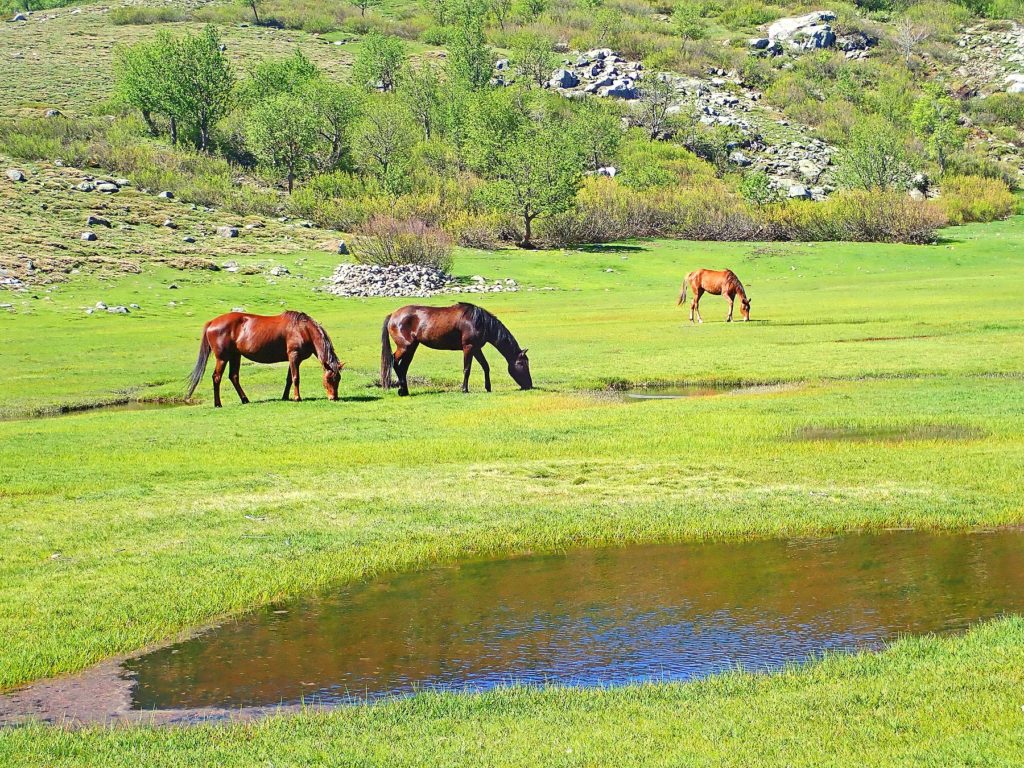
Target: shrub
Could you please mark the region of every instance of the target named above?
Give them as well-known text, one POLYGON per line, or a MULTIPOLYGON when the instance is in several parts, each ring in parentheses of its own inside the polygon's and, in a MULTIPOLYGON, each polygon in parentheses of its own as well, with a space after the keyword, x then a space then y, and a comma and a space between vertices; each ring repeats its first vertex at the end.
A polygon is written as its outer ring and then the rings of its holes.
POLYGON ((948 176, 943 179, 941 196, 938 201, 944 210, 951 224, 958 225, 970 222, 988 222, 1007 217, 1014 212, 1014 198, 1006 184, 1000 180, 975 176, 948 176))
POLYGON ((140 6, 124 6, 111 10, 110 19, 113 24, 120 25, 143 25, 181 22, 190 19, 187 9, 168 5, 164 6, 140 6))
POLYGON ((442 230, 430 227, 419 219, 399 219, 389 215, 376 215, 363 225, 357 228, 352 248, 353 256, 360 264, 401 265, 409 264, 424 265, 449 272, 452 264, 452 238, 442 230))
POLYGON ((947 223, 946 215, 939 205, 931 201, 913 201, 906 193, 857 190, 838 192, 823 202, 790 201, 760 209, 763 223, 772 239, 827 241, 895 242, 921 244, 934 241, 936 230, 947 223))

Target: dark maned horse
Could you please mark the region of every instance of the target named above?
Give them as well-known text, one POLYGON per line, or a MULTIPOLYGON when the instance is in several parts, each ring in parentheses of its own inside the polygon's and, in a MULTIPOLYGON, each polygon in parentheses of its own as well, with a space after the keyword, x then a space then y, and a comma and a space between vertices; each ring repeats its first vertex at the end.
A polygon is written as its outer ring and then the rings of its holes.
POLYGON ((214 407, 221 407, 220 386, 225 366, 229 366, 229 377, 243 404, 249 402, 239 383, 239 369, 242 356, 259 363, 289 362, 289 370, 282 399, 287 400, 293 384, 295 389, 295 401, 301 401, 299 386, 299 367, 302 361, 315 354, 324 368, 323 384, 330 399, 337 400, 343 363, 337 358, 331 340, 322 326, 303 312, 288 311, 276 316, 265 316, 234 312, 222 315, 208 322, 204 327, 198 358, 190 377, 186 398, 191 397, 204 373, 211 350, 217 360, 213 375, 214 407))
POLYGON ((737 295, 741 298, 741 313, 745 321, 749 321, 750 303, 743 286, 735 274, 730 270, 716 270, 700 269, 690 273, 683 282, 680 296, 677 302, 677 306, 683 304, 686 298, 687 285, 691 288, 693 293, 693 298, 690 310, 690 320, 692 324, 696 312, 698 322, 703 323, 699 310, 700 299, 704 293, 708 293, 725 296, 729 302, 729 312, 725 322, 732 322, 734 302, 737 295))
POLYGON ((391 370, 396 372, 400 396, 408 395, 407 374, 417 347, 421 344, 433 349, 462 351, 464 358, 464 377, 462 391, 468 393, 468 382, 473 358, 478 361, 484 373, 486 391, 491 392, 489 366, 482 352, 483 345, 490 342, 506 358, 510 375, 522 389, 532 389, 532 381, 526 349, 522 349, 510 332, 494 315, 475 305, 460 303, 442 308, 410 305, 400 308, 385 318, 382 329, 381 384, 384 389, 391 388, 391 370), (395 340, 396 348, 392 354, 389 338, 395 340))

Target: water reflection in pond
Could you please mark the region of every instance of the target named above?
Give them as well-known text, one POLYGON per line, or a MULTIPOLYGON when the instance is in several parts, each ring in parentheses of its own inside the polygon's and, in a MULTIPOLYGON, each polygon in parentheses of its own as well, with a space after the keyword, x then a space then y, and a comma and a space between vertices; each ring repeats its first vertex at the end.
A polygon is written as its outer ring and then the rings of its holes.
POLYGON ((1014 531, 975 534, 892 533, 812 540, 648 546, 584 551, 465 565, 397 576, 336 591, 328 596, 276 606, 125 663, 137 678, 133 706, 140 708, 250 706, 307 701, 334 703, 428 688, 479 689, 510 682, 602 685, 652 679, 686 679, 706 675, 738 665, 761 671, 832 649, 875 648, 899 634, 958 631, 978 620, 1024 610, 1024 534, 1014 531))

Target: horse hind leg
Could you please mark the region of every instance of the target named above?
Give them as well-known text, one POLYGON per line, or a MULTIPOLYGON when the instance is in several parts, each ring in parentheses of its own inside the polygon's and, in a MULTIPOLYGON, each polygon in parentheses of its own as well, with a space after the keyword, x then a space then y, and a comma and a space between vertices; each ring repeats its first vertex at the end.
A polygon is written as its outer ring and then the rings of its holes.
POLYGON ((399 383, 398 396, 409 396, 407 374, 418 344, 414 341, 406 347, 398 346, 395 351, 394 360, 394 370, 399 383))
POLYGON ((220 393, 220 387, 224 372, 227 365, 227 360, 217 357, 212 377, 214 396, 214 407, 222 407, 222 403, 220 393))
POLYGON ((292 374, 290 364, 286 374, 286 382, 283 394, 281 399, 285 401, 289 400, 290 393, 292 385, 292 374))
POLYGON ((236 353, 230 358, 229 365, 229 378, 240 398, 242 404, 247 404, 249 401, 240 385, 239 377, 240 363, 240 354, 236 353))
POLYGON ((698 323, 702 324, 703 321, 699 311, 699 306, 700 300, 704 292, 703 288, 698 288, 694 293, 694 298, 691 307, 691 312, 690 319, 692 324, 693 321, 694 313, 696 313, 698 323))
POLYGON ((289 373, 291 382, 294 387, 294 402, 301 402, 300 385, 300 377, 299 368, 302 360, 295 356, 291 356, 289 359, 289 373))

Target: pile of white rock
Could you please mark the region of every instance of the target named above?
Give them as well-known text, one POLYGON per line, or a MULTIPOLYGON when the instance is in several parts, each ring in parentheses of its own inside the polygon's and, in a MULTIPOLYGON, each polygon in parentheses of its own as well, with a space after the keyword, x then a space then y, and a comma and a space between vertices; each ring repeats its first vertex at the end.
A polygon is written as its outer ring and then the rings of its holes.
POLYGON ((323 290, 334 295, 345 297, 426 297, 443 294, 502 292, 518 292, 518 284, 512 279, 489 281, 481 276, 475 276, 467 283, 462 284, 454 277, 439 269, 424 265, 372 265, 345 263, 339 264, 332 276, 326 279, 327 283, 323 290))

